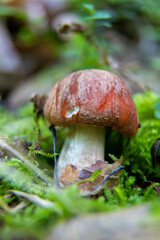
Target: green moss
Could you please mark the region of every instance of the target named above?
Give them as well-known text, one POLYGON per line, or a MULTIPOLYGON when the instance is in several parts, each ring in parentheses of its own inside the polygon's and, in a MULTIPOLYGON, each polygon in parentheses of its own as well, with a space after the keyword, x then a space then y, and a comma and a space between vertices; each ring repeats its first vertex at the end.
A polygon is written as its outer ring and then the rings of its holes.
MULTIPOLYGON (((123 169, 118 185, 114 188, 112 193, 107 187, 107 182, 103 196, 95 198, 81 198, 77 185, 75 184, 60 191, 50 185, 48 185, 40 179, 36 172, 19 159, 15 158, 10 159, 6 157, 0 164, 0 176, 1 180, 0 195, 6 203, 11 207, 24 201, 21 197, 16 197, 11 194, 8 199, 5 197, 10 189, 23 191, 31 194, 35 194, 45 200, 48 200, 54 203, 54 208, 45 209, 27 200, 27 206, 14 212, 6 212, 1 206, 1 220, 4 224, 0 231, 3 239, 8 239, 15 234, 15 228, 19 236, 27 234, 28 238, 39 239, 43 239, 50 227, 55 224, 60 220, 75 216, 80 214, 94 212, 101 212, 115 210, 121 207, 132 206, 136 204, 140 204, 146 202, 156 202, 157 194, 153 184, 147 188, 141 188, 142 183, 149 180, 158 181, 160 174, 158 163, 153 170, 151 158, 151 147, 155 140, 159 137, 160 127, 159 115, 156 114, 159 108, 159 95, 151 92, 143 94, 137 94, 134 98, 137 107, 142 127, 138 130, 138 135, 129 140, 118 133, 114 132, 108 133, 107 138, 109 142, 107 153, 110 153, 109 158, 111 159, 118 155, 123 157, 125 169, 123 169)), ((21 143, 30 142, 31 148, 30 155, 25 157, 34 164, 37 170, 42 167, 44 175, 48 176, 53 173, 53 154, 52 137, 51 133, 48 129, 49 125, 45 119, 41 118, 36 123, 32 105, 29 103, 13 114, 2 108, 0 110, 4 120, 1 121, 0 128, 1 136, 7 136, 13 142, 18 139, 21 143), (33 149, 38 140, 39 150, 33 149), (38 125, 41 133, 39 138, 38 125), (49 165, 45 165, 47 161, 49 165)), ((57 127, 57 152, 59 152, 69 129, 57 127)), ((155 208, 152 208, 152 214, 154 215, 155 208)))
POLYGON ((144 94, 140 94, 140 93, 135 95, 134 97, 134 101, 136 105, 140 121, 152 119, 157 119, 156 112, 160 107, 158 104, 158 103, 160 99, 160 95, 150 91, 148 91, 144 94))
POLYGON ((137 135, 134 138, 130 139, 129 144, 125 146, 122 154, 125 161, 124 163, 128 172, 129 171, 131 175, 135 175, 137 180, 145 181, 150 180, 155 181, 160 178, 160 168, 157 163, 155 169, 153 169, 151 154, 151 148, 156 139, 160 137, 160 122, 156 114, 156 112, 160 106, 156 104, 160 100, 160 95, 156 94, 152 92, 147 92, 144 94, 137 94, 134 98, 138 113, 141 125, 141 127, 138 131, 137 135))
POLYGON ((126 170, 123 170, 121 175, 119 184, 115 187, 114 188, 112 193, 107 187, 106 187, 104 192, 109 205, 114 206, 112 205, 119 206, 130 206, 141 203, 153 200, 158 198, 157 194, 154 188, 154 185, 152 185, 147 188, 142 188, 135 184, 136 182, 136 178, 132 176, 129 176, 129 175, 126 170))

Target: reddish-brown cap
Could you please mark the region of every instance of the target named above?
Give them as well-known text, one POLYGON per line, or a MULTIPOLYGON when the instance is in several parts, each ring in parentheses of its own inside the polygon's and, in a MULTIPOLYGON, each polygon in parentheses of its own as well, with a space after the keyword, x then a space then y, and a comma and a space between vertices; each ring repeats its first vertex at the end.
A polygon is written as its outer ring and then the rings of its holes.
POLYGON ((88 70, 85 70, 74 72, 55 84, 50 93, 45 105, 44 109, 44 113, 49 122, 55 125, 63 126, 72 125, 81 125, 104 126, 108 126, 115 130, 120 132, 125 135, 129 137, 135 135, 138 129, 139 121, 136 108, 131 95, 125 83, 118 77, 112 73, 103 70, 92 69, 88 70))

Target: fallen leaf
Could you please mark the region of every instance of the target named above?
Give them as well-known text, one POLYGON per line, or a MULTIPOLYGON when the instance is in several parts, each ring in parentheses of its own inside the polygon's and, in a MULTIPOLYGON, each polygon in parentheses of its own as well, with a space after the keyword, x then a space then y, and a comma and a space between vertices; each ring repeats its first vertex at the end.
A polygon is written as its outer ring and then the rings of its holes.
POLYGON ((103 163, 101 160, 97 160, 95 164, 94 164, 90 167, 86 167, 85 169, 91 172, 93 172, 97 170, 101 169, 107 164, 109 163, 107 161, 103 161, 103 163))
MULTIPOLYGON (((95 195, 101 191, 104 188, 105 182, 102 184, 100 184, 104 179, 106 176, 110 174, 120 166, 122 162, 122 159, 118 159, 112 164, 107 163, 109 162, 103 162, 99 160, 94 164, 81 170, 82 171, 78 171, 76 167, 72 165, 66 165, 65 170, 65 171, 61 176, 59 179, 61 186, 64 187, 77 182, 81 195, 85 196, 90 195, 95 195), (95 178, 91 178, 97 170, 102 170, 97 174, 99 175, 95 175, 95 178), (99 184, 101 185, 97 188, 95 187, 99 184)), ((115 187, 118 183, 119 178, 120 174, 120 170, 113 175, 108 178, 107 182, 107 186, 112 192, 114 185, 115 187)))
POLYGON ((64 186, 66 186, 79 181, 78 175, 79 177, 79 172, 75 166, 71 165, 66 165, 65 170, 65 171, 61 176, 59 179, 60 183, 64 186))
POLYGON ((91 177, 92 173, 88 170, 84 169, 82 169, 81 173, 80 171, 79 179, 83 180, 88 178, 91 177))

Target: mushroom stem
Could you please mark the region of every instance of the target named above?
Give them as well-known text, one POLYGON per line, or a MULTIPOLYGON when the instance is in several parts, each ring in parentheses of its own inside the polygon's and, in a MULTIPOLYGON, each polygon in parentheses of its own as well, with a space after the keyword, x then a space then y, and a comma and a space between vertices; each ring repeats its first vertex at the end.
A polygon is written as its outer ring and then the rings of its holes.
POLYGON ((88 167, 95 163, 98 160, 104 161, 104 157, 105 129, 104 127, 84 126, 72 126, 63 146, 62 150, 59 157, 58 164, 58 172, 60 177, 63 173, 64 173, 66 164, 67 165, 74 165, 78 170, 82 170, 83 168, 88 167))

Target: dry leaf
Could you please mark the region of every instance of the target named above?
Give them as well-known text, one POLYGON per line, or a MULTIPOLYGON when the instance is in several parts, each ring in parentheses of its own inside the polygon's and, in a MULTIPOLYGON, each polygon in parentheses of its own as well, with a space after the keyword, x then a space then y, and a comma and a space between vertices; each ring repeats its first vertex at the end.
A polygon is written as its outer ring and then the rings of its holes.
POLYGON ((65 171, 61 176, 59 179, 60 183, 64 186, 66 186, 73 183, 78 182, 79 180, 78 175, 79 177, 79 172, 75 166, 71 165, 66 165, 65 170, 65 171))
MULTIPOLYGON (((117 169, 121 164, 122 163, 122 159, 118 159, 112 164, 107 163, 109 162, 103 162, 99 160, 94 164, 90 167, 85 168, 80 171, 78 171, 76 167, 72 165, 66 165, 65 171, 61 176, 59 179, 61 186, 63 186, 64 187, 77 182, 81 195, 85 196, 90 195, 94 195, 100 192, 104 187, 105 183, 101 184, 97 189, 93 190, 97 185, 101 183, 102 180, 113 171, 117 169), (92 180, 92 174, 94 174, 96 170, 100 170, 96 176, 92 180)), ((112 190, 114 186, 118 184, 119 177, 120 175, 120 171, 118 171, 118 172, 111 176, 110 177, 107 181, 107 185, 110 190, 112 190)))

